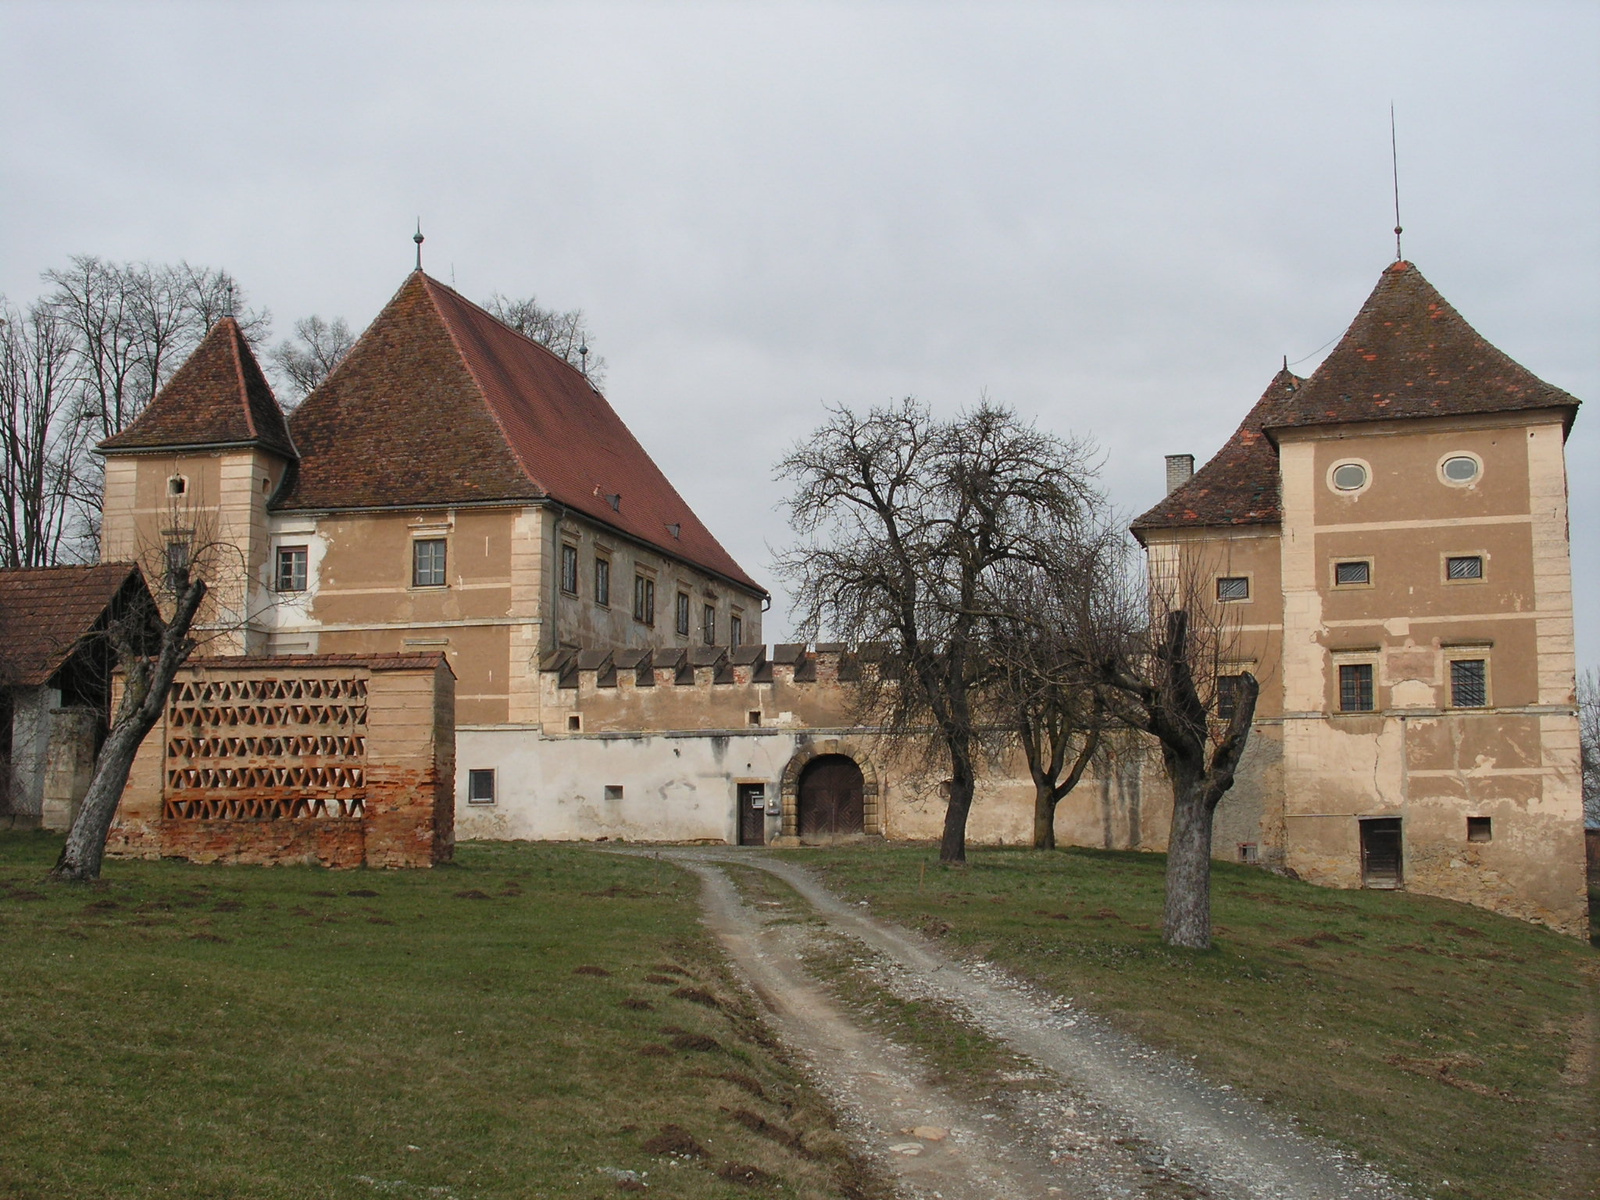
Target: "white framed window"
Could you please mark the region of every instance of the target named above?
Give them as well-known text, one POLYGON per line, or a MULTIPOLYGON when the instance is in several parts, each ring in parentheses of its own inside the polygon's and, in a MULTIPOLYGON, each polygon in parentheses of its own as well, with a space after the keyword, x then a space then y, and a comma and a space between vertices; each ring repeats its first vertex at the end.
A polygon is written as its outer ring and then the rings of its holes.
POLYGON ((1363 492, 1371 483, 1371 467, 1364 459, 1345 459, 1336 462, 1330 466, 1326 477, 1327 486, 1338 494, 1350 496, 1363 492))
POLYGON ((284 545, 277 548, 275 570, 275 591, 282 593, 297 593, 307 591, 309 554, 307 545, 284 545))
POLYGON ((1484 577, 1484 556, 1480 554, 1470 555, 1448 555, 1444 557, 1444 578, 1446 583, 1469 582, 1481 582, 1484 577))
POLYGON ((413 541, 413 563, 412 586, 418 588, 435 588, 447 586, 446 567, 446 538, 418 538, 413 541))
POLYGON ((1447 486, 1462 488, 1472 487, 1480 480, 1483 470, 1483 462, 1477 454, 1467 451, 1455 451, 1443 457, 1438 461, 1437 470, 1439 480, 1447 486))
POLYGON ((1363 559, 1343 559, 1334 561, 1332 570, 1333 584, 1336 588, 1369 587, 1372 585, 1373 566, 1370 558, 1363 559))
POLYGON ((496 769, 468 769, 467 803, 475 805, 491 805, 496 803, 496 769))
POLYGON ((1216 586, 1217 600, 1221 602, 1235 602, 1249 600, 1251 593, 1250 578, 1246 576, 1217 577, 1216 586))

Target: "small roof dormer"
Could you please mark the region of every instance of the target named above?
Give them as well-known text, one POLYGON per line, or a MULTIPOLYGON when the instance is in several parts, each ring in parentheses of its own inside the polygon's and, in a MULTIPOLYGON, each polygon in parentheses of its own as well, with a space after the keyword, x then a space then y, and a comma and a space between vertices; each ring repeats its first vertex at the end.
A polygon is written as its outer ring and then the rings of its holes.
POLYGON ((298 458, 282 411, 236 319, 226 316, 213 325, 199 345, 134 422, 96 447, 103 454, 117 454, 255 446, 291 460, 298 458))

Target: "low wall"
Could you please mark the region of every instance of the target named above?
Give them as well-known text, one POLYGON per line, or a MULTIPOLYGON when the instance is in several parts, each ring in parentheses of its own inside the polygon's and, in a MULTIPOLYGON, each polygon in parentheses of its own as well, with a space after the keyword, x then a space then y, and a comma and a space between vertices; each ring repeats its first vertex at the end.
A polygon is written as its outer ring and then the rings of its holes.
POLYGON ((108 854, 257 864, 314 863, 329 867, 426 867, 450 859, 454 844, 454 677, 441 654, 399 654, 370 656, 323 655, 196 660, 178 672, 163 715, 136 756, 107 846, 108 854))

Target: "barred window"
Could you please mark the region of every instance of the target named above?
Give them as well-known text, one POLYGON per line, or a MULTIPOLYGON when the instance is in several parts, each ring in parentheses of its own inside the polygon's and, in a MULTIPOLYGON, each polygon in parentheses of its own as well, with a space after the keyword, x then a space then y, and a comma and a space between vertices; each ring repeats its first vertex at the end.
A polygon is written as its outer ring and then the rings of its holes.
POLYGON ((1218 577, 1217 582, 1217 600, 1222 601, 1240 601, 1249 599, 1250 590, 1248 577, 1218 577))
POLYGON ((578 588, 578 551, 575 545, 563 543, 561 548, 560 563, 560 587, 564 593, 576 595, 578 588))
POLYGON ((1335 584, 1341 586, 1369 585, 1371 581, 1371 563, 1366 560, 1355 560, 1335 563, 1335 584))
POLYGON ((1459 708, 1485 707, 1487 703, 1486 678, 1486 660, 1452 660, 1450 667, 1451 706, 1459 708))
POLYGON ((420 539, 413 542, 413 587, 442 587, 446 585, 446 539, 420 539))
POLYGON ((1218 717, 1224 721, 1231 721, 1237 710, 1239 693, 1242 681, 1239 674, 1219 675, 1216 682, 1216 705, 1218 717))
POLYGON ((1451 556, 1446 559, 1446 578, 1452 580, 1477 580, 1483 578, 1483 561, 1481 556, 1451 556))
POLYGON ((636 575, 634 594, 634 619, 646 625, 653 625, 655 612, 655 584, 653 580, 643 575, 636 575))
POLYGON ((1339 665, 1340 712, 1362 712, 1374 710, 1373 665, 1369 663, 1343 664, 1339 665))
POLYGON ((308 548, 303 545, 279 547, 277 553, 275 584, 275 590, 279 592, 302 592, 306 590, 308 582, 308 548))

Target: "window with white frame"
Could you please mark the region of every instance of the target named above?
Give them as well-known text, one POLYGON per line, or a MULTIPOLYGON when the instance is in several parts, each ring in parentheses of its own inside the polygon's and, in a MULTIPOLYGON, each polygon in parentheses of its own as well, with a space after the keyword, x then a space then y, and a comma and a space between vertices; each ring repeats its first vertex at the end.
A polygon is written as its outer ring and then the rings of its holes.
POLYGON ((469 804, 483 805, 496 803, 496 770, 492 769, 470 769, 468 775, 467 800, 469 804))
POLYGON ((446 540, 442 538, 425 538, 413 540, 413 578, 412 583, 414 587, 446 587, 446 540))
POLYGON ((276 557, 275 590, 281 593, 294 593, 306 591, 308 584, 308 547, 304 545, 285 545, 278 548, 276 557))

